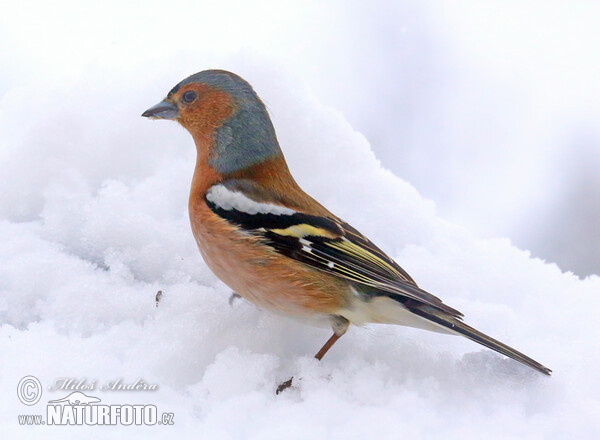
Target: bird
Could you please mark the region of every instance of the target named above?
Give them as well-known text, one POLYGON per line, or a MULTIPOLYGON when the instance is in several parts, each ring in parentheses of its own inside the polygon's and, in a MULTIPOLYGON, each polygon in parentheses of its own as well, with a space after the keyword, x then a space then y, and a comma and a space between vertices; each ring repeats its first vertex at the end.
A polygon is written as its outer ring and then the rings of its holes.
MULTIPOLYGON (((192 135, 197 152, 188 205, 192 233, 204 261, 214 274, 235 292, 261 309, 331 326, 333 334, 314 356, 320 360, 352 324, 362 326, 368 323, 396 324, 463 336, 549 376, 551 370, 524 354, 466 324, 462 313, 446 304, 436 296, 419 287, 407 272, 371 241, 348 223, 336 216, 300 188, 289 170, 266 107, 250 84, 238 75, 224 70, 204 70, 186 78, 173 87, 162 101, 143 112, 142 117, 176 121, 192 135)), ((291 379, 279 385, 277 394, 292 385, 291 379)))

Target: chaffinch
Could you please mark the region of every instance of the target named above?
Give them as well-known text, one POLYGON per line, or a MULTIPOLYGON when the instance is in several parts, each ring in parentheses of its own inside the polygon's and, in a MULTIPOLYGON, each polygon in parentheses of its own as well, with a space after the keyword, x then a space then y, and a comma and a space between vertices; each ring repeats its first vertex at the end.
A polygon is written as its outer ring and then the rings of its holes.
MULTIPOLYGON (((273 125, 264 105, 248 82, 233 73, 221 70, 206 70, 188 77, 175 86, 163 101, 145 111, 142 116, 157 119, 177 120, 192 135, 198 151, 189 200, 189 213, 193 234, 205 262, 222 281, 240 295, 261 308, 297 317, 329 320, 334 333, 314 357, 320 360, 351 324, 380 323, 405 325, 444 333, 459 334, 548 375, 551 370, 523 354, 465 324, 461 313, 419 287, 401 267, 357 230, 333 214, 302 190, 291 175, 277 140, 273 125)), ((291 379, 279 386, 279 392, 291 384, 291 379)))

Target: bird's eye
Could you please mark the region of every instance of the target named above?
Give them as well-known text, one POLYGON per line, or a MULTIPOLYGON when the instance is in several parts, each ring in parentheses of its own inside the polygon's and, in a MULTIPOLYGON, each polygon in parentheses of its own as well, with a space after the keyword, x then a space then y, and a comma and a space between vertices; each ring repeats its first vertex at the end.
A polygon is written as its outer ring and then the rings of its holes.
POLYGON ((190 91, 186 91, 182 96, 182 101, 186 103, 190 103, 194 101, 195 100, 197 96, 196 92, 189 90, 190 91))

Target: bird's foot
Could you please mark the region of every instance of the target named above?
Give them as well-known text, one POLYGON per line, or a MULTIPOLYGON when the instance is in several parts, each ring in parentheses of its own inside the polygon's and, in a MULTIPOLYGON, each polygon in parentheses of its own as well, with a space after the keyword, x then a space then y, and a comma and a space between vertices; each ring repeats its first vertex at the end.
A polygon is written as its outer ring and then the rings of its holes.
POLYGON ((241 299, 242 297, 238 293, 234 292, 232 292, 232 293, 230 296, 228 301, 230 306, 233 306, 234 301, 237 299, 241 299))
POLYGON ((292 384, 293 377, 292 377, 286 381, 279 384, 276 390, 276 394, 278 395, 279 394, 288 388, 290 388, 292 384))

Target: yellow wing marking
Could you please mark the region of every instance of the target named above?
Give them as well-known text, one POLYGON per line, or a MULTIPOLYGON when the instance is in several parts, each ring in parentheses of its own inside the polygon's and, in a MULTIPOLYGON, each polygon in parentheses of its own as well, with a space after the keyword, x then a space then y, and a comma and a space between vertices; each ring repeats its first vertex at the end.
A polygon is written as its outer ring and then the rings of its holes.
MULTIPOLYGON (((381 283, 375 281, 371 278, 346 266, 347 263, 343 262, 335 262, 335 270, 350 279, 352 279, 374 287, 381 285, 381 283)), ((324 265, 333 261, 329 258, 318 255, 319 250, 311 250, 310 255, 314 261, 320 262, 324 265)))
POLYGON ((392 266, 382 259, 375 255, 367 249, 345 239, 341 242, 329 242, 327 245, 342 252, 355 256, 359 259, 368 261, 379 267, 394 277, 403 279, 402 275, 392 266))
MULTIPOLYGON (((344 238, 340 241, 325 242, 326 245, 343 253, 354 257, 359 260, 380 268, 395 278, 403 279, 402 275, 392 266, 368 250, 344 238)), ((333 239, 339 238, 339 236, 326 229, 303 223, 280 229, 268 229, 272 232, 282 236, 290 236, 298 238, 302 238, 308 236, 321 237, 333 239)), ((381 286, 383 280, 378 280, 358 271, 354 270, 349 266, 349 262, 339 261, 336 265, 336 270, 340 273, 348 277, 369 285, 375 286, 381 286)), ((318 255, 313 252, 314 258, 326 264, 330 261, 328 258, 318 255)))
POLYGON ((299 238, 302 238, 306 236, 313 236, 329 238, 333 239, 339 237, 332 232, 325 229, 317 227, 307 224, 297 224, 284 229, 270 229, 271 232, 284 236, 291 236, 299 238))

